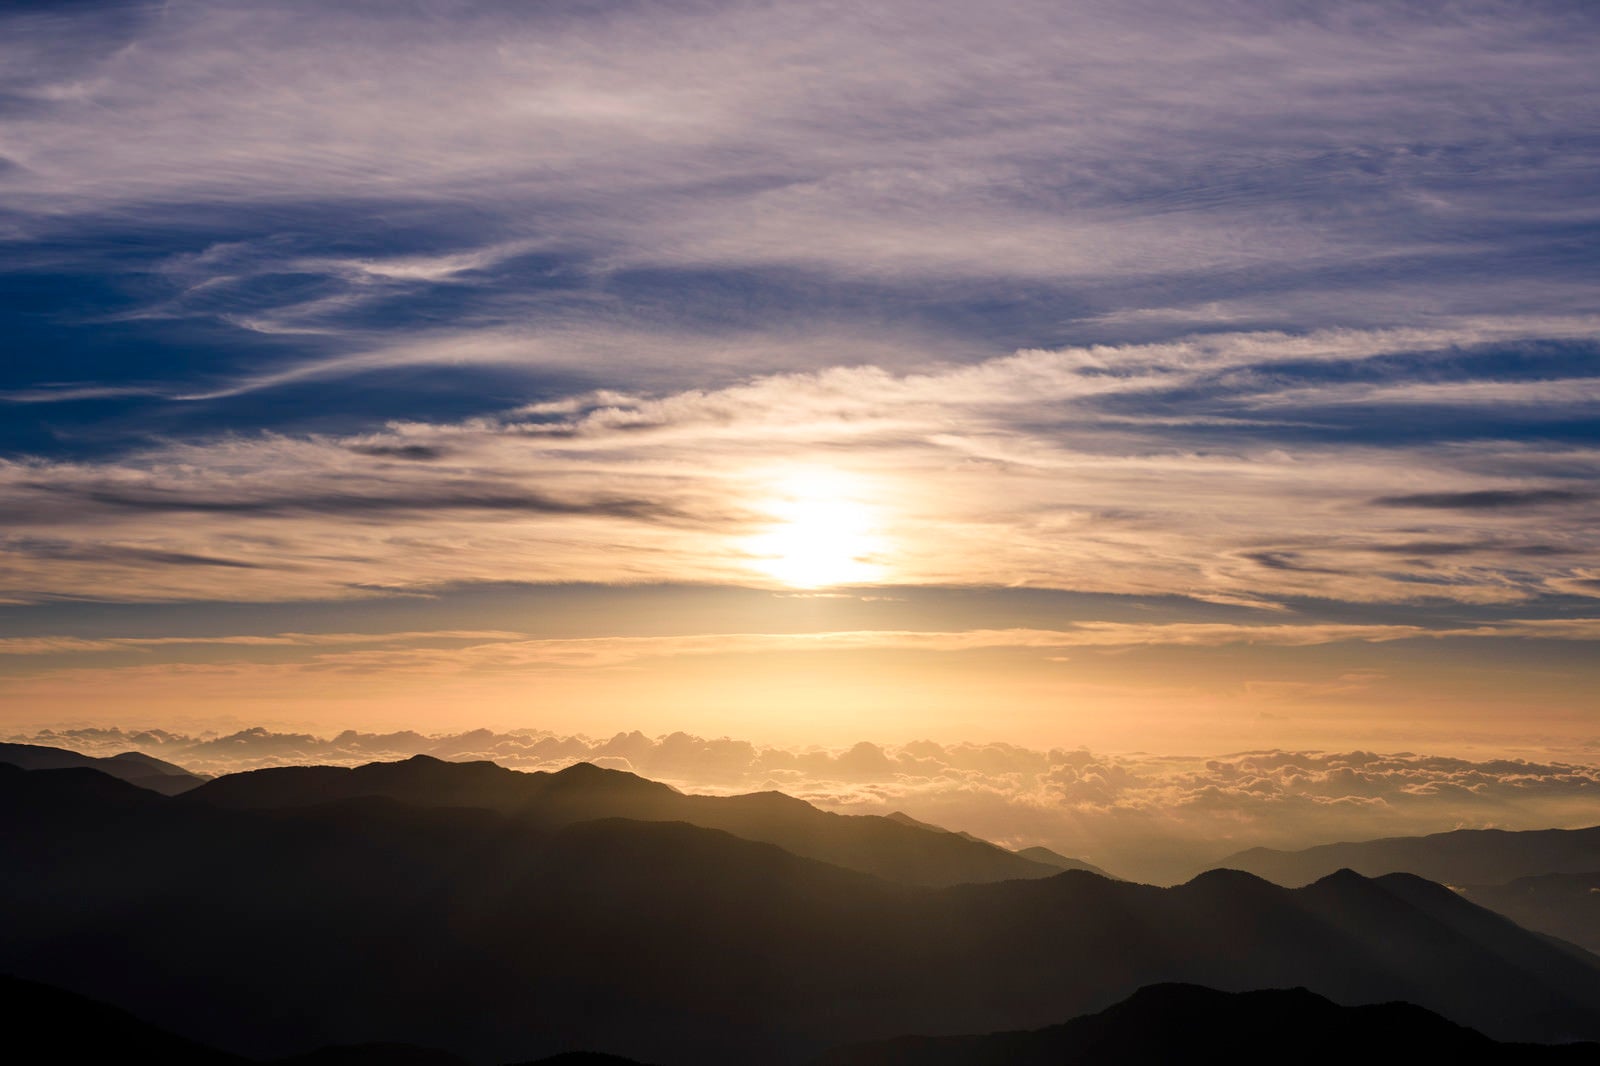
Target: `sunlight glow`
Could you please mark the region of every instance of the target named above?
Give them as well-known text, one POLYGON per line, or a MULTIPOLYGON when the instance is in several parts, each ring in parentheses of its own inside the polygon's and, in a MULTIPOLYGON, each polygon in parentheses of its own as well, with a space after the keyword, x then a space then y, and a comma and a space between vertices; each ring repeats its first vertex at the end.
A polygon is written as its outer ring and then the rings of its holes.
POLYGON ((759 505, 778 520, 768 531, 745 542, 757 568, 784 583, 798 589, 877 581, 883 576, 884 567, 878 560, 883 544, 874 507, 860 501, 860 488, 833 471, 808 471, 785 476, 776 483, 774 496, 759 505))

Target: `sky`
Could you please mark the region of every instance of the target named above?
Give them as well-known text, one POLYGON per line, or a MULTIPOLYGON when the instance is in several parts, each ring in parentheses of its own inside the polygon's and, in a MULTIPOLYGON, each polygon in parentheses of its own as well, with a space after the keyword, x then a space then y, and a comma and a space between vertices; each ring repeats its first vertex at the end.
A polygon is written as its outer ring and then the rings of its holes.
MULTIPOLYGON (((1372 752, 1580 769, 1600 762, 1600 15, 1588 0, 1308 3, 1292 0, 803 3, 718 2, 74 3, 0 5, 0 733, 153 728, 212 738, 258 726, 277 733, 539 731, 566 738, 690 735, 794 752, 1005 744, 1076 774, 1072 753, 1372 752)), ((739 781, 785 781, 755 756, 739 781)))

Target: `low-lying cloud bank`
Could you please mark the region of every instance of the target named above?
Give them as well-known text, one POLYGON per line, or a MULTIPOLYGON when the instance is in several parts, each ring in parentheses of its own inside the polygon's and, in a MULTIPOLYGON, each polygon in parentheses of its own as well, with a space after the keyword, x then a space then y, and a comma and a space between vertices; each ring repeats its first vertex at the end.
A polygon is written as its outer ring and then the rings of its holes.
POLYGON ((1040 844, 1090 860, 1125 877, 1153 881, 1178 880, 1238 849, 1259 845, 1294 848, 1336 840, 1427 833, 1462 827, 1540 828, 1591 824, 1600 794, 1600 744, 1561 759, 1477 761, 1411 753, 1258 751, 1206 757, 1034 750, 1001 743, 941 745, 923 740, 890 747, 865 742, 843 749, 765 747, 730 738, 706 739, 679 732, 653 738, 634 731, 598 740, 528 729, 499 733, 484 729, 451 735, 343 732, 331 738, 253 728, 230 734, 189 735, 162 730, 52 729, 7 740, 65 747, 98 756, 136 749, 213 775, 286 763, 353 764, 425 754, 452 760, 487 759, 517 770, 554 770, 580 760, 638 773, 691 791, 732 792, 776 789, 843 813, 904 813, 1016 847, 1040 844))

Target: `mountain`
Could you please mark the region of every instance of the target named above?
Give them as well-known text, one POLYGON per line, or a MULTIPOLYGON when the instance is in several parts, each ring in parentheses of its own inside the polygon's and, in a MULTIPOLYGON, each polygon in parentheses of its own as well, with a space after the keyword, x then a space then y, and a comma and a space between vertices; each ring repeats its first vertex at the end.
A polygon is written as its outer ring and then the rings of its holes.
POLYGON ((26 770, 78 768, 90 768, 154 791, 172 795, 189 790, 205 782, 209 778, 191 773, 181 767, 138 752, 127 752, 106 758, 91 757, 65 749, 27 744, 0 743, 0 764, 10 764, 26 770))
MULTIPOLYGON (((1042 846, 1035 846, 1016 850, 1014 854, 1057 871, 1071 869, 1082 870, 1110 877, 1104 870, 1082 860, 1062 855, 1042 846)), ((917 820, 906 814, 897 811, 884 816, 889 820, 928 830, 949 833, 970 841, 991 846, 996 846, 968 832, 948 830, 943 827, 917 820)))
POLYGON ((1226 857, 1221 865, 1248 871, 1290 887, 1306 884, 1343 867, 1370 876, 1402 871, 1450 885, 1498 885, 1514 879, 1547 874, 1579 874, 1600 871, 1600 826, 1585 829, 1518 831, 1496 830, 1460 830, 1418 837, 1402 837, 1330 844, 1296 851, 1255 848, 1226 857))
POLYGON ((1458 889, 1465 897, 1477 904, 1505 915, 1524 927, 1565 939, 1600 955, 1600 872, 1583 873, 1555 873, 1519 878, 1502 885, 1466 886, 1458 889))
POLYGON ((13 1054, 27 1054, 33 1057, 11 1061, 60 1062, 87 1066, 158 1063, 167 1066, 244 1066, 247 1060, 200 1045, 145 1023, 121 1010, 57 988, 0 974, 0 1027, 13 1054))
POLYGON ((1034 846, 1017 850, 1017 854, 1032 861, 1053 867, 1059 870, 1080 870, 1115 879, 1112 875, 1100 868, 1083 860, 1063 855, 1042 846, 1034 846))
POLYGON ((272 1061, 271 1066, 472 1066, 467 1059, 446 1052, 410 1045, 409 1044, 375 1043, 333 1046, 272 1061))
POLYGON ((1593 1062, 1600 1053, 1600 1044, 1549 1046, 1500 1043, 1413 1005, 1398 1003, 1345 1007, 1301 988, 1228 993, 1189 984, 1150 985, 1102 1012, 1043 1029, 948 1037, 904 1037, 839 1049, 820 1058, 815 1066, 1152 1066, 1189 1061, 1283 1061, 1312 1066, 1344 1066, 1357 1061, 1408 1062, 1466 1061, 1507 1066, 1593 1062))
POLYGON ((1293 852, 1259 848, 1231 855, 1222 862, 1288 886, 1303 885, 1344 866, 1370 876, 1403 871, 1450 885, 1475 903, 1495 911, 1529 929, 1564 939, 1600 954, 1600 830, 1599 826, 1575 830, 1461 830, 1419 837, 1403 837, 1331 844, 1293 852))
POLYGON ((599 1052, 563 1052, 562 1055, 551 1055, 533 1063, 518 1063, 517 1066, 646 1066, 633 1058, 622 1058, 618 1055, 603 1055, 599 1052))
MULTIPOLYGON (((1405 1000, 1501 1039, 1592 1039, 1600 1035, 1600 961, 1527 932, 1441 887, 1404 874, 1371 879, 1347 871, 1293 890, 1238 871, 1214 870, 1172 889, 1113 881, 1088 873, 933 889, 894 883, 694 824, 609 818, 556 825, 493 809, 414 805, 383 796, 356 796, 303 806, 251 810, 156 795, 86 770, 25 771, 0 771, 0 969, 114 1003, 156 1024, 233 1053, 271 1059, 331 1045, 396 1042, 443 1049, 479 1062, 517 1061, 586 1049, 669 1066, 803 1063, 833 1046, 915 1033, 932 1035, 1032 1029, 1109 1006, 1148 984, 1179 981, 1231 990, 1303 986, 1344 1005, 1405 1000)), ((625 792, 652 786, 625 775, 595 778, 625 792)))
MULTIPOLYGON (((1500 1043, 1415 1006, 1398 1003, 1343 1008, 1302 988, 1226 993, 1192 984, 1150 985, 1101 1012, 1043 1029, 948 1037, 901 1037, 838 1048, 816 1060, 814 1066, 1147 1066, 1226 1054, 1248 1040, 1249 1046, 1312 1066, 1341 1066, 1355 1058, 1418 1062, 1452 1058, 1498 1066, 1541 1066, 1594 1061, 1600 1049, 1596 1044, 1538 1045, 1500 1043)), ((144 1023, 115 1008, 45 985, 0 975, 0 1023, 13 1038, 52 1060, 98 1066, 127 1063, 160 1063, 164 1066, 251 1066, 251 1061, 188 1041, 144 1023)), ((466 1066, 467 1059, 409 1045, 368 1044, 327 1048, 272 1061, 268 1066, 466 1066)), ((569 1052, 518 1064, 522 1066, 645 1066, 639 1061, 601 1053, 569 1052)))
POLYGON ((404 761, 355 767, 282 767, 229 775, 210 782, 188 794, 187 801, 234 809, 284 808, 361 797, 386 797, 423 806, 484 808, 514 815, 523 822, 553 828, 599 818, 619 817, 642 821, 681 821, 781 847, 794 854, 903 883, 930 886, 1052 876, 1058 869, 1028 859, 984 841, 899 817, 851 816, 829 813, 775 791, 728 797, 685 795, 664 784, 582 762, 555 773, 511 771, 490 762, 451 763, 420 755, 404 761))
MULTIPOLYGON (((111 1066, 115 1064, 159 1064, 163 1066, 250 1066, 253 1062, 182 1038, 144 1022, 117 1008, 44 984, 0 975, 0 1024, 14 1044, 28 1047, 33 1061, 50 1061, 86 1066, 111 1066)), ((470 1066, 467 1059, 444 1052, 407 1045, 379 1043, 330 1047, 271 1061, 265 1066, 470 1066)), ((597 1053, 570 1052, 521 1066, 644 1066, 636 1061, 597 1053)))

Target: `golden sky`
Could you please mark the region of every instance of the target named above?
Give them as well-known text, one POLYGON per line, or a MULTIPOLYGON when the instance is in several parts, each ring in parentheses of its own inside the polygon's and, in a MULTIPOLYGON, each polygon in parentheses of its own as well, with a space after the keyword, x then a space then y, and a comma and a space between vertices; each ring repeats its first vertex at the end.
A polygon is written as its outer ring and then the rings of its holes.
POLYGON ((1317 12, 1269 0, 1198 14, 1186 4, 1006 3, 411 7, 380 18, 363 9, 183 3, 0 13, 0 66, 11 72, 0 144, 0 728, 272 722, 302 728, 677 730, 804 744, 972 740, 1199 752, 1270 746, 1584 751, 1600 734, 1600 317, 1596 318, 1596 20, 1568 4, 1317 12))

